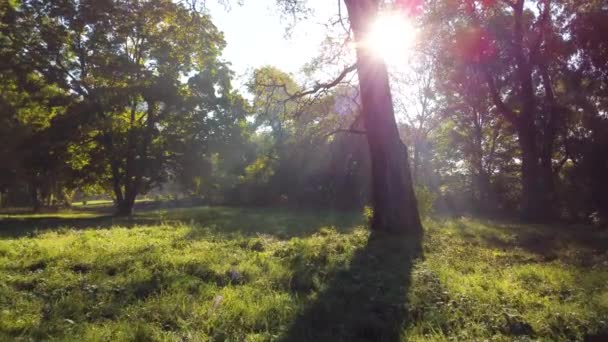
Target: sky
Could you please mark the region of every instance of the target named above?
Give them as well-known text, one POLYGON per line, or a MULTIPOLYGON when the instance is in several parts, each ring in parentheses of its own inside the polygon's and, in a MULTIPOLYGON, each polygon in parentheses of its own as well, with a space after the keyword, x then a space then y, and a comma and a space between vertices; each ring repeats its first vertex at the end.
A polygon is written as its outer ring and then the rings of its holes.
POLYGON ((295 74, 308 62, 318 54, 320 44, 325 36, 325 28, 322 24, 327 23, 331 15, 337 14, 337 2, 326 0, 309 0, 309 5, 314 11, 314 18, 297 24, 291 37, 285 38, 285 30, 290 21, 283 20, 275 5, 275 0, 245 0, 243 5, 238 5, 234 0, 228 9, 219 3, 214 1, 208 2, 207 7, 214 23, 224 34, 227 46, 222 57, 232 63, 232 68, 236 73, 238 83, 242 84, 248 72, 258 67, 266 65, 273 65, 284 71, 295 74))
MULTIPOLYGON (((216 1, 207 1, 206 7, 214 23, 223 34, 227 45, 223 53, 223 58, 232 64, 232 70, 236 73, 235 86, 243 91, 243 96, 248 97, 244 87, 254 69, 267 65, 271 65, 294 75, 294 79, 301 81, 305 79, 300 76, 300 71, 305 64, 319 55, 321 44, 328 32, 325 25, 338 17, 338 0, 308 0, 308 5, 313 11, 313 15, 307 20, 298 23, 289 37, 284 34, 290 22, 282 17, 276 6, 276 0, 244 0, 241 6, 237 0, 230 0, 229 8, 216 1)), ((381 27, 393 22, 390 17, 380 21, 381 32, 373 37, 382 44, 373 44, 379 51, 386 50, 389 55, 394 55, 399 62, 395 64, 388 60, 391 70, 399 70, 407 58, 403 56, 403 49, 396 49, 397 41, 411 43, 411 25, 405 25, 404 31, 395 30, 390 27, 381 27), (391 37, 386 36, 387 29, 391 37)), ((342 71, 327 65, 321 74, 314 76, 314 81, 329 82, 342 71)), ((398 119, 404 118, 405 112, 415 113, 415 108, 396 108, 398 119)), ((409 91, 410 87, 401 87, 400 92, 409 91)), ((400 98, 399 94, 393 93, 394 98, 400 98)), ((408 48, 407 44, 402 46, 408 48)))

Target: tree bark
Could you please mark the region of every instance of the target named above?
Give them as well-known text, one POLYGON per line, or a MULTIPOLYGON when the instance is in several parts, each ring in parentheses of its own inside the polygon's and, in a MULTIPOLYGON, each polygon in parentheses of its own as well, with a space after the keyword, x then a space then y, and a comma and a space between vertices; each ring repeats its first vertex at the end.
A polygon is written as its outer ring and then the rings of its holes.
POLYGON ((135 201, 136 196, 134 192, 130 191, 125 192, 125 196, 121 201, 117 203, 117 210, 116 215, 119 216, 131 216, 133 213, 133 208, 135 201))
POLYGON ((561 114, 561 110, 554 93, 552 82, 547 64, 542 61, 537 63, 545 93, 546 106, 543 119, 544 127, 542 137, 540 158, 539 171, 541 176, 543 195, 543 203, 545 203, 546 216, 550 218, 558 216, 558 204, 555 184, 553 162, 553 156, 558 126, 561 114))
POLYGON ((407 148, 400 139, 396 122, 390 89, 387 68, 384 62, 374 55, 364 44, 366 34, 378 11, 378 0, 344 0, 357 44, 357 69, 359 81, 362 106, 362 116, 366 131, 371 160, 372 190, 372 205, 374 212, 371 224, 371 230, 379 232, 405 233, 409 235, 420 235, 422 230, 417 207, 408 160, 407 148))
POLYGON ((545 215, 543 213, 545 210, 542 198, 542 190, 538 162, 538 152, 536 146, 536 137, 534 125, 530 123, 518 129, 518 139, 522 154, 522 189, 521 212, 523 220, 531 222, 542 221, 545 215))
POLYGON ((587 157, 589 160, 587 161, 588 175, 591 181, 592 188, 591 195, 593 203, 597 210, 599 224, 608 229, 608 182, 605 175, 608 174, 608 147, 608 123, 597 115, 592 119, 593 127, 593 141, 587 157))
POLYGON ((33 211, 35 212, 39 212, 42 208, 42 204, 39 197, 39 193, 37 184, 34 183, 36 182, 32 182, 30 189, 30 193, 32 202, 33 211))

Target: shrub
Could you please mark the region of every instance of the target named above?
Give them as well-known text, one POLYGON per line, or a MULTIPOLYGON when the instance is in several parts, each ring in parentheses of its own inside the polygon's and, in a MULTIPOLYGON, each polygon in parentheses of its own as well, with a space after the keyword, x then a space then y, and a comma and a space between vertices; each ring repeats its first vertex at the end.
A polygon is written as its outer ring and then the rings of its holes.
MULTIPOLYGON (((415 186, 415 194, 417 201, 419 214, 421 218, 426 218, 433 214, 434 210, 434 203, 437 196, 425 187, 421 186, 415 186)), ((363 215, 367 222, 371 222, 373 215, 373 209, 370 205, 363 207, 363 215)))
POLYGON ((436 197, 436 195, 430 191, 427 187, 421 186, 415 186, 415 195, 417 200, 419 213, 421 218, 426 218, 433 214, 434 208, 434 204, 436 197))

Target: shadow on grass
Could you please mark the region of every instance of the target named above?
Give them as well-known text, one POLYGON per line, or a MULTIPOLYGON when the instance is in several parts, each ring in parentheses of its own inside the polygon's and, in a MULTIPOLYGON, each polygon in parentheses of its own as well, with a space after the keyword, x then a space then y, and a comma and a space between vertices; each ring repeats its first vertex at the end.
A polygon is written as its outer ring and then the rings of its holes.
MULTIPOLYGON (((320 228, 331 226, 342 232, 347 232, 364 223, 362 215, 356 212, 347 212, 277 207, 278 208, 258 207, 207 207, 194 210, 189 209, 170 211, 165 215, 166 219, 171 220, 175 219, 192 223, 202 228, 206 228, 216 233, 227 234, 236 234, 248 237, 260 234, 267 234, 283 239, 308 236, 318 232, 320 228)), ((204 237, 206 233, 205 229, 198 229, 194 227, 187 238, 194 239, 204 237)))
POLYGON ((407 296, 411 281, 411 271, 416 259, 422 256, 420 239, 407 239, 403 237, 371 235, 365 247, 356 252, 348 268, 339 271, 309 307, 299 314, 281 341, 398 341, 409 321, 408 316, 407 296))
POLYGON ((355 212, 336 212, 294 208, 240 207, 191 207, 189 208, 168 208, 152 210, 148 209, 138 211, 134 216, 125 218, 112 216, 107 210, 82 210, 71 213, 51 213, 37 216, 29 215, 17 215, 4 218, 0 218, 0 237, 13 237, 26 236, 36 231, 52 230, 60 228, 81 229, 111 228, 113 226, 131 227, 139 225, 157 225, 162 223, 191 225, 192 229, 187 238, 194 239, 205 237, 210 231, 219 234, 237 234, 245 236, 254 236, 258 234, 267 234, 282 238, 299 237, 311 235, 323 227, 332 226, 341 231, 347 231, 363 223, 362 215, 355 212))
POLYGON ((501 222, 486 220, 471 221, 457 221, 456 227, 463 238, 469 241, 481 243, 488 246, 504 249, 511 249, 517 247, 534 254, 550 259, 556 258, 556 252, 569 246, 579 250, 586 249, 596 254, 602 254, 608 251, 608 232, 587 225, 543 224, 524 224, 513 222, 501 222), (479 222, 483 225, 481 230, 479 226, 479 222))
POLYGON ((116 220, 112 215, 102 215, 90 217, 63 217, 48 215, 49 216, 31 217, 22 217, 0 218, 0 237, 16 237, 27 236, 37 231, 51 230, 65 227, 72 229, 108 228, 115 224, 116 220))

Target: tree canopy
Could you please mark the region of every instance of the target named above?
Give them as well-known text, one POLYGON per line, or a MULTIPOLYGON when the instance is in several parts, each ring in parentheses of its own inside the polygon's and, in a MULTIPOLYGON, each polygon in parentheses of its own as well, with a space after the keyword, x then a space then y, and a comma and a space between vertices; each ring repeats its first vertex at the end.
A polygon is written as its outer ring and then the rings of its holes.
MULTIPOLYGON (((199 2, 160 0, 48 1, 26 0, 3 2, 0 6, 0 205, 9 206, 51 207, 71 204, 73 199, 107 195, 114 200, 119 214, 131 214, 137 195, 169 194, 214 203, 258 203, 355 208, 372 205, 378 230, 419 226, 414 189, 420 199, 426 193, 436 211, 455 214, 467 212, 516 216, 535 222, 563 218, 580 221, 602 221, 608 217, 605 174, 607 170, 608 41, 599 33, 608 20, 607 8, 599 1, 540 0, 442 1, 344 1, 337 8, 321 55, 305 67, 306 75, 314 78, 326 69, 329 77, 312 83, 271 65, 257 67, 243 87, 234 87, 235 77, 229 62, 221 57, 227 42, 199 2), (367 34, 375 20, 387 12, 398 14, 417 28, 411 54, 395 69, 369 47, 367 34)), ((294 25, 315 15, 305 1, 279 1, 276 6, 294 25)))

